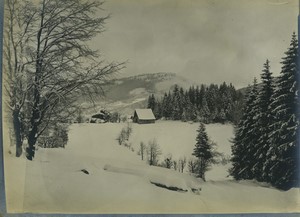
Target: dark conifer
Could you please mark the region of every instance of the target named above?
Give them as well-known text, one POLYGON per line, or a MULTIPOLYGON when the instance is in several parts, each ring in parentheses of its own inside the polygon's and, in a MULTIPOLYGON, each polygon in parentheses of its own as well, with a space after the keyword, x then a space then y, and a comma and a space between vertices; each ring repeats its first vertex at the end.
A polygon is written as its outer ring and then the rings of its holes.
POLYGON ((240 122, 237 127, 235 131, 235 138, 233 139, 232 152, 232 162, 233 166, 230 170, 230 174, 237 180, 244 179, 253 179, 254 177, 253 170, 252 170, 255 163, 253 156, 255 152, 255 145, 257 141, 257 132, 255 128, 256 122, 255 116, 257 111, 257 101, 258 89, 256 79, 254 79, 254 83, 249 93, 247 93, 246 103, 243 111, 243 115, 240 122))
POLYGON ((258 141, 255 145, 256 148, 256 152, 253 157, 256 161, 255 166, 254 164, 253 170, 255 177, 258 181, 266 181, 267 176, 268 175, 264 174, 266 157, 268 151, 270 147, 269 140, 269 135, 271 131, 272 118, 270 105, 272 96, 274 91, 273 80, 272 74, 270 71, 269 61, 267 60, 262 71, 261 77, 262 81, 261 88, 259 93, 258 102, 258 106, 259 110, 256 117, 257 121, 256 130, 258 134, 258 141))
POLYGON ((205 172, 208 170, 210 165, 213 158, 213 156, 212 143, 210 142, 206 132, 205 125, 202 123, 201 122, 198 131, 197 129, 198 134, 196 139, 196 143, 193 154, 198 159, 197 172, 198 176, 204 180, 205 182, 205 172))
POLYGON ((270 134, 270 147, 267 158, 266 164, 269 180, 274 186, 284 189, 288 189, 299 184, 298 175, 299 165, 297 164, 299 156, 299 142, 297 142, 297 134, 299 123, 297 112, 297 106, 299 106, 297 101, 298 85, 297 79, 299 71, 297 60, 298 56, 298 44, 296 34, 293 33, 290 46, 285 54, 286 56, 282 58, 282 67, 281 74, 278 80, 276 89, 273 95, 273 101, 270 107, 273 109, 272 112, 274 116, 274 122, 271 127, 272 131, 270 134))
POLYGON ((153 110, 155 109, 156 104, 156 100, 154 94, 151 94, 148 99, 148 103, 147 108, 149 108, 153 110))

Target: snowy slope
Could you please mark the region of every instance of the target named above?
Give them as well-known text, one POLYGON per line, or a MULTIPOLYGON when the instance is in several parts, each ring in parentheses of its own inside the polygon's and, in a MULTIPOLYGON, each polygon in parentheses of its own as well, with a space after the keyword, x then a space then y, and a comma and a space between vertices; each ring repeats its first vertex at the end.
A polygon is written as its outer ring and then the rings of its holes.
POLYGON ((122 114, 127 115, 133 114, 134 109, 139 108, 144 108, 147 104, 147 100, 150 94, 154 94, 158 98, 162 97, 164 93, 170 91, 174 86, 176 84, 185 89, 195 84, 188 80, 183 77, 173 73, 159 72, 161 73, 144 74, 128 77, 114 79, 107 84, 103 87, 105 91, 105 97, 98 100, 96 98, 94 103, 97 105, 97 109, 91 108, 91 102, 87 99, 83 98, 79 98, 79 103, 83 106, 85 114, 89 115, 97 111, 101 108, 105 108, 110 111, 117 111, 122 114))
MULTIPOLYGON (((178 160, 184 157, 188 160, 192 158, 192 153, 195 146, 197 132, 196 132, 200 125, 196 123, 186 123, 178 121, 177 122, 171 121, 157 121, 156 125, 142 125, 134 124, 134 129, 132 134, 131 141, 135 147, 136 150, 138 150, 140 142, 149 143, 147 142, 155 138, 160 146, 162 153, 161 160, 163 160, 167 155, 171 154, 173 160, 178 160)), ((230 125, 215 124, 211 124, 206 126, 208 135, 210 136, 212 140, 218 144, 217 151, 224 153, 225 156, 230 156, 231 152, 231 145, 230 141, 233 135, 233 127, 230 125)), ((207 173, 207 179, 217 180, 221 180, 225 179, 228 174, 227 171, 230 165, 216 165, 212 170, 207 173)))
MULTIPOLYGON (((8 212, 79 213, 209 213, 232 212, 280 212, 299 211, 299 189, 295 189, 285 192, 262 186, 252 181, 235 182, 226 177, 226 169, 212 167, 211 175, 207 174, 209 181, 204 182, 189 175, 162 168, 149 166, 136 154, 137 149, 133 152, 127 148, 118 145, 116 138, 124 124, 78 124, 72 126, 70 130, 70 141, 65 149, 39 149, 33 162, 27 161, 23 158, 17 159, 9 155, 6 147, 4 151, 6 168, 5 173, 7 188, 8 212), (174 191, 154 185, 159 184, 167 187, 174 186, 183 190, 174 191), (81 173, 82 169, 88 170, 89 174, 81 173), (198 189, 202 191, 194 193, 192 189, 198 189)), ((193 148, 198 124, 162 121, 152 125, 133 125, 133 133, 131 141, 136 148, 141 139, 146 142, 155 136, 162 149, 163 155, 171 152, 174 158, 184 155, 188 158, 193 148)), ((228 140, 232 135, 232 125, 208 125, 207 130, 210 137, 219 144, 219 151, 230 153, 230 144, 228 140)))

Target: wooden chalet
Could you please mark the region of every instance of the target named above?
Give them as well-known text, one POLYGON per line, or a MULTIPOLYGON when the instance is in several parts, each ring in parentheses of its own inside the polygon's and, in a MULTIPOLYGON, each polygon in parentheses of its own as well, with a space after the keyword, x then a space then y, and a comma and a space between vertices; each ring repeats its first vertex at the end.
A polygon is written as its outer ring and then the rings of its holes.
POLYGON ((151 109, 136 109, 134 113, 133 120, 134 123, 145 124, 155 123, 156 118, 155 117, 151 109))

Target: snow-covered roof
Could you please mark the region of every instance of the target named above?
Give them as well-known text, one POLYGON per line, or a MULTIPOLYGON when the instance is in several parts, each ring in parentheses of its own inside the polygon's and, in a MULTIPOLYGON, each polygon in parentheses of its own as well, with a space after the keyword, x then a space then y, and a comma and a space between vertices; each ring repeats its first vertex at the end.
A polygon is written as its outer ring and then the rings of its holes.
POLYGON ((137 115, 140 120, 155 120, 155 117, 151 109, 136 109, 135 111, 137 115))

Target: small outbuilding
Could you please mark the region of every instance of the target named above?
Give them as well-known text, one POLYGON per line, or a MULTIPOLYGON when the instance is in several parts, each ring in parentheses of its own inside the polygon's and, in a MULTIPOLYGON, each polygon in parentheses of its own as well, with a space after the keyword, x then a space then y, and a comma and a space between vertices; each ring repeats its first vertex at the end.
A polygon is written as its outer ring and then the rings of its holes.
POLYGON ((156 118, 155 117, 151 109, 136 109, 134 113, 133 120, 134 123, 144 124, 155 123, 156 118))

